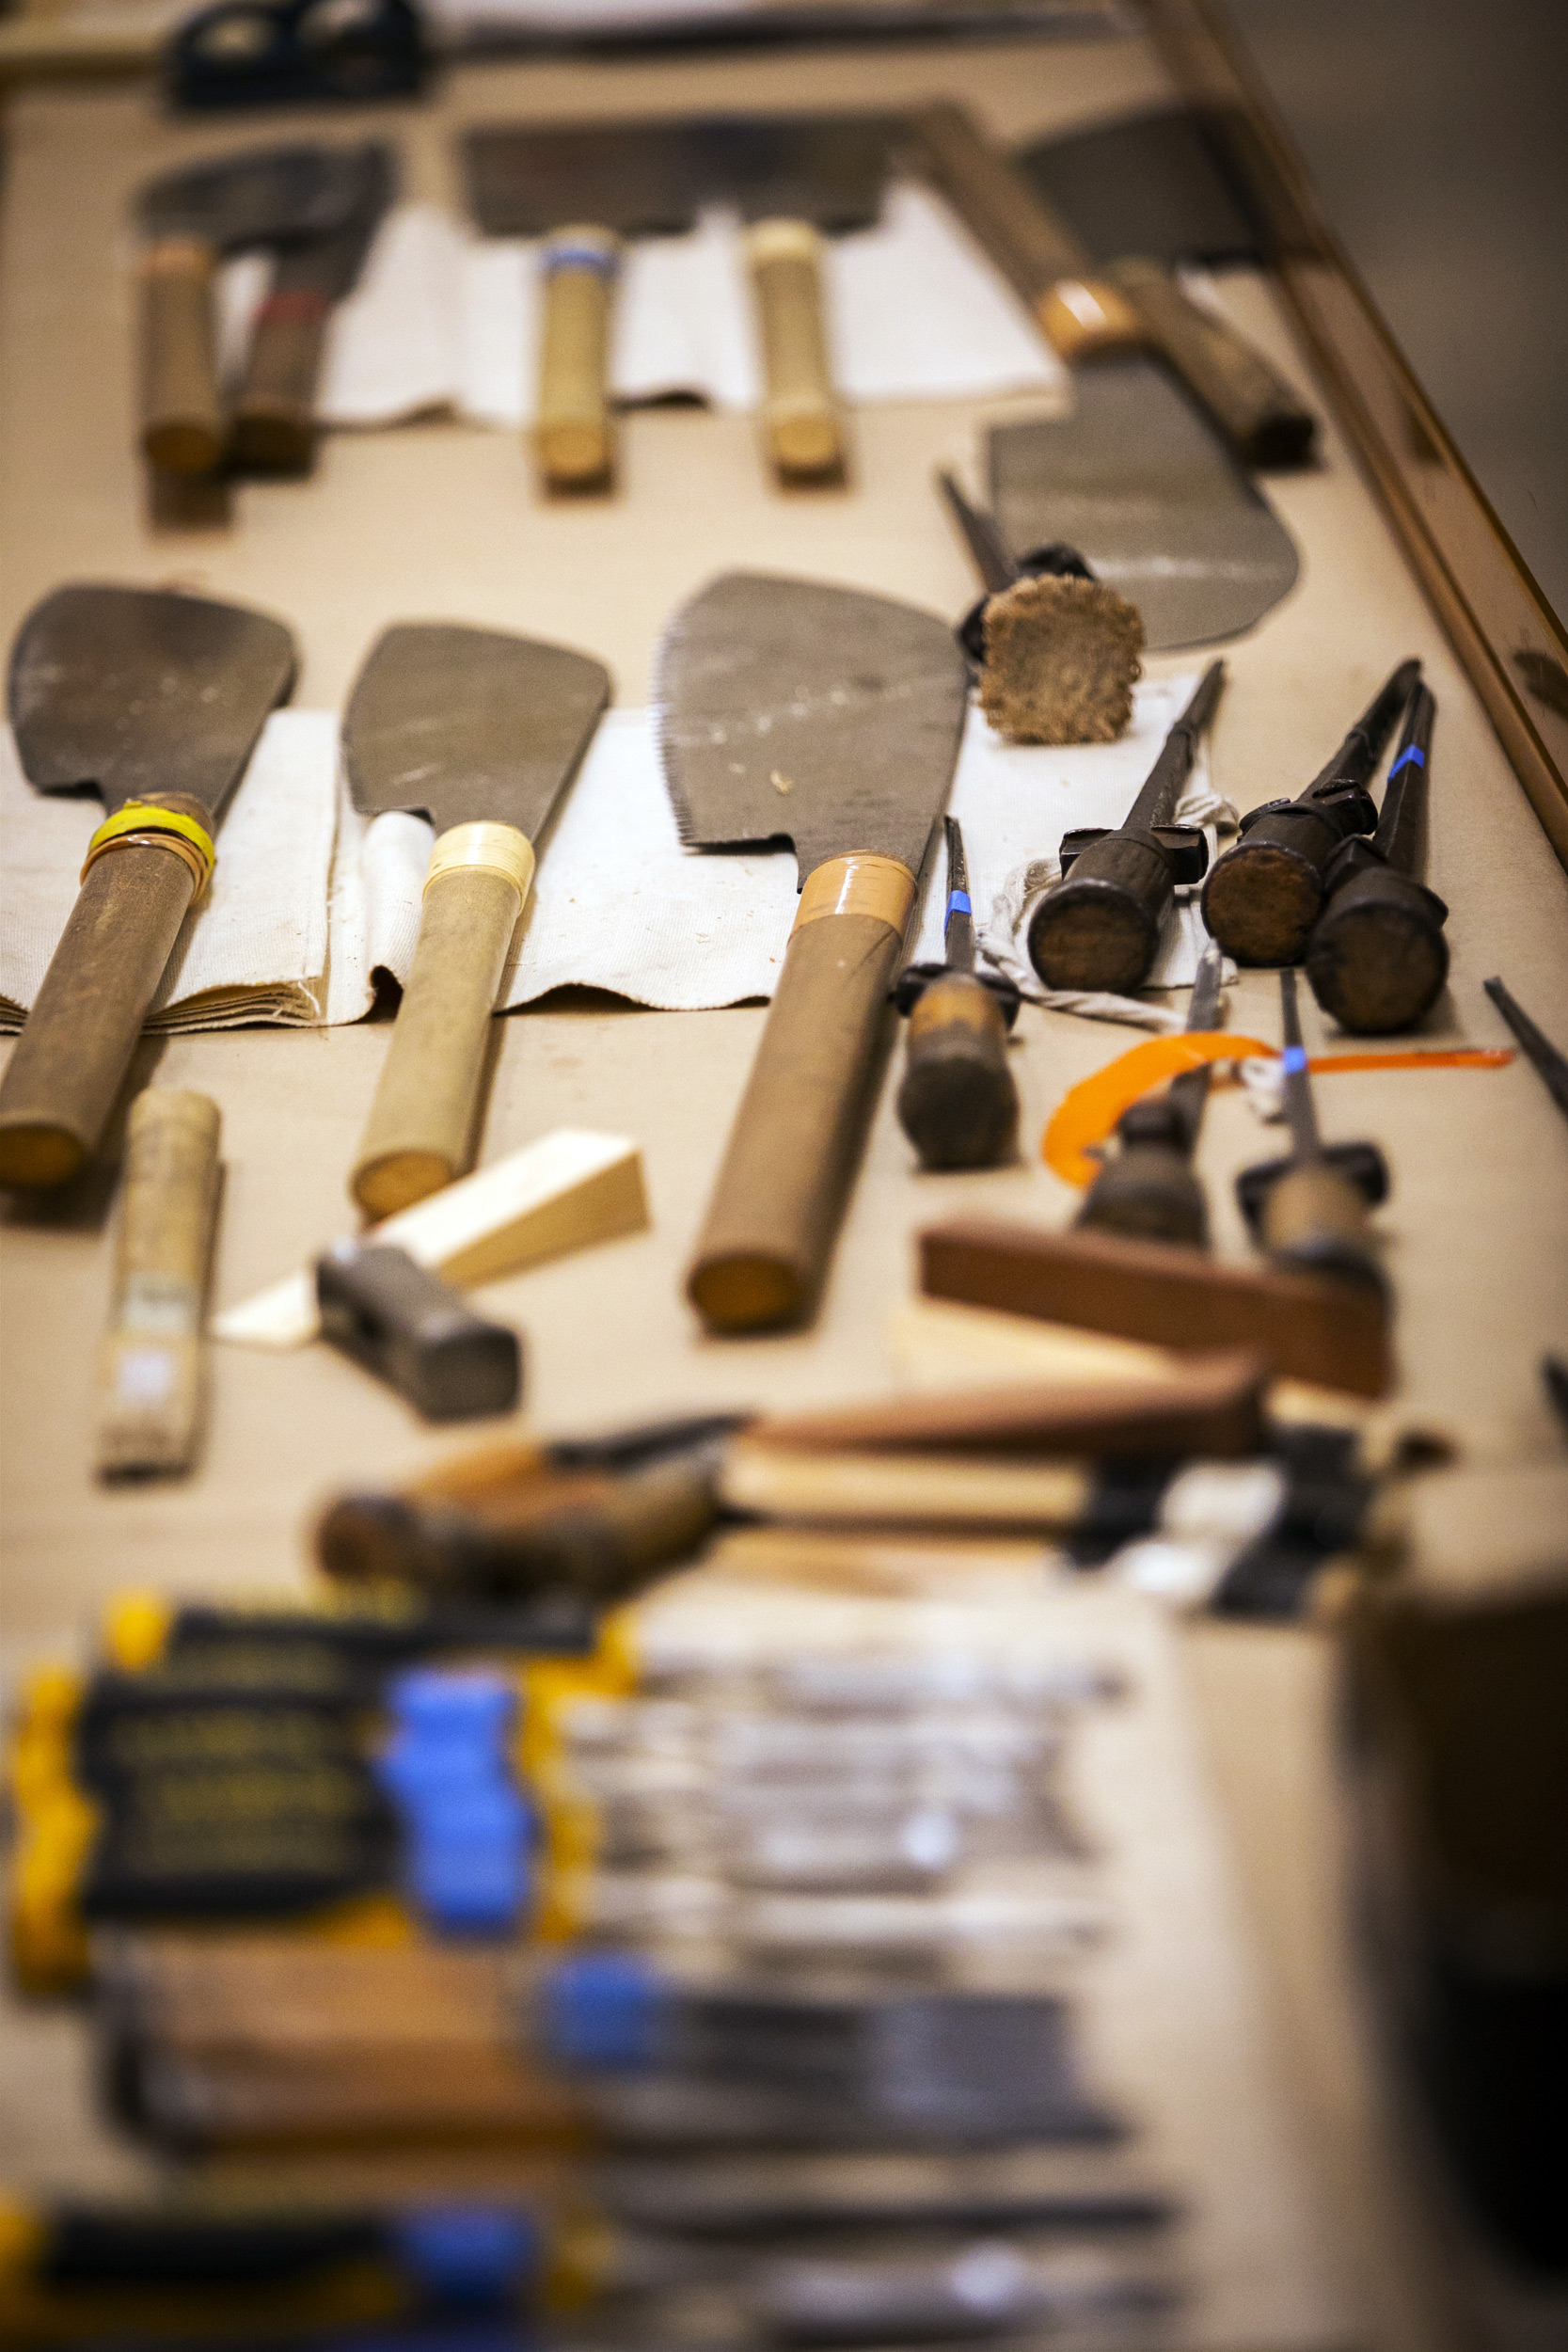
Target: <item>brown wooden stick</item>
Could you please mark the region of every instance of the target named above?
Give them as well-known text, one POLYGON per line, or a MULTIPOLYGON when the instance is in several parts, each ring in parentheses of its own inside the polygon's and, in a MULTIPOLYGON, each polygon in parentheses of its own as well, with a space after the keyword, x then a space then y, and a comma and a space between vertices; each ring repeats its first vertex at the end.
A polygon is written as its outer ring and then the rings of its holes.
POLYGON ((576 490, 607 482, 613 469, 614 444, 608 386, 610 326, 619 255, 618 242, 610 231, 594 225, 561 229, 548 242, 543 262, 545 276, 535 445, 541 476, 550 486, 576 490))
POLYGON ((229 452, 233 463, 249 471, 293 475, 309 470, 316 442, 315 402, 330 305, 324 297, 300 291, 264 303, 254 326, 243 383, 233 404, 229 452))
POLYGON ((1259 468, 1295 464, 1307 456, 1315 433, 1315 420, 1293 390, 1228 322, 1189 301, 1167 268, 1142 257, 1129 257, 1112 263, 1104 275, 1133 309, 1150 343, 1196 395, 1245 461, 1259 468))
MULTIPOLYGON (((90 866, 0 1086, 0 1184, 32 1188, 56 1186, 73 1176, 95 1147, 104 1127, 196 889, 196 876, 185 856, 148 839, 122 838, 90 866)), ((170 796, 167 805, 205 818, 208 812, 170 796)))
POLYGON ((1178 1377, 1149 1379, 1146 1385, 1038 1382, 895 1399, 879 1404, 769 1420, 750 1425, 744 1438, 749 1446, 804 1452, 906 1452, 928 1448, 1068 1457, 1113 1454, 1245 1454, 1262 1443, 1262 1401, 1268 1369, 1259 1354, 1246 1349, 1189 1355, 1178 1377))
POLYGON ((809 879, 756 1059, 728 1142, 688 1281, 689 1295, 710 1330, 732 1333, 780 1327, 803 1317, 816 1297, 836 1233, 878 1037, 888 1019, 888 992, 913 895, 913 878, 895 859, 832 859, 809 879), (837 912, 852 868, 866 871, 880 893, 884 912, 837 912))
POLYGON ((1063 1232, 983 1219, 964 1219, 928 1230, 921 1236, 921 1288, 928 1295, 1167 1345, 1256 1347, 1277 1373, 1374 1397, 1385 1393, 1392 1375, 1386 1300, 1378 1289, 1321 1277, 1220 1263, 1195 1250, 1078 1230, 1063 1232))
POLYGON ((217 257, 214 247, 198 239, 169 239, 146 253, 141 265, 140 394, 143 453, 157 469, 180 475, 209 473, 216 468, 224 452, 225 425, 216 379, 213 285, 217 257))
POLYGON ((209 1096, 192 1091, 149 1088, 131 1106, 111 1325, 100 1352, 97 1467, 101 1476, 188 1470, 198 1442, 205 1404, 205 1353, 202 1326, 218 1189, 219 1111, 209 1096))
POLYGON ((834 397, 823 314, 821 284, 821 237, 811 225, 801 220, 779 219, 756 222, 748 235, 748 256, 761 332, 766 385, 761 419, 769 462, 786 479, 837 474, 844 465, 843 433, 834 397))

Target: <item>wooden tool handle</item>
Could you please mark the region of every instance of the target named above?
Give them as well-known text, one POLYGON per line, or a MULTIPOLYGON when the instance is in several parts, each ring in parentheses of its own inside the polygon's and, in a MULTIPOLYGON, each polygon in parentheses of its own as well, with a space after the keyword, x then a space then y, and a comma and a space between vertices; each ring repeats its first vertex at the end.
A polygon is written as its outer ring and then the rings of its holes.
POLYGON ((1079 1227, 1200 1248, 1209 1246, 1206 1198, 1188 1153, 1172 1141, 1134 1139, 1124 1144, 1106 1163, 1085 1199, 1075 1221, 1079 1227))
POLYGON ((1270 1188, 1262 1211, 1262 1232, 1268 1254, 1275 1264, 1293 1271, 1330 1276, 1382 1291, 1385 1281, 1374 1252, 1367 1203, 1358 1186, 1347 1176, 1323 1161, 1288 1168, 1270 1188))
POLYGON ((213 283, 217 256, 212 246, 193 238, 160 242, 146 254, 141 264, 140 394, 143 452, 154 469, 182 475, 209 473, 219 465, 225 442, 225 424, 216 379, 213 283))
POLYGON ((1059 280, 1084 278, 1089 275, 1086 254, 1069 230, 961 108, 945 103, 916 110, 909 121, 928 173, 1025 304, 1038 316, 1039 305, 1059 280))
POLYGON ((186 912, 196 895, 198 867, 167 838, 122 836, 92 862, 0 1086, 0 1184, 42 1189, 69 1182, 96 1146, 129 1065, 149 1007, 161 982, 186 912))
POLYGON ((551 486, 579 488, 604 480, 612 470, 613 450, 608 389, 609 325, 619 248, 613 234, 600 227, 579 226, 561 230, 549 242, 544 253, 545 297, 535 443, 541 474, 551 486))
POLYGON ((766 386, 761 420, 769 463, 785 478, 815 477, 840 472, 846 458, 841 421, 835 405, 823 315, 821 287, 821 240, 816 230, 804 221, 777 219, 757 222, 748 233, 747 249, 761 333, 766 386))
POLYGON ((477 1108, 489 1027, 511 940, 532 878, 533 852, 524 834, 507 824, 477 823, 454 827, 436 842, 424 894, 413 965, 353 1173, 352 1194, 368 1216, 377 1220, 440 1189, 471 1166, 477 1108))
POLYGON ((1205 407, 1244 461, 1259 468, 1300 463, 1308 454, 1316 432, 1315 420, 1290 387, 1232 326, 1189 301, 1167 270, 1152 261, 1131 256, 1113 264, 1104 275, 1133 308, 1150 342, 1205 407))
POLYGON ((1352 879, 1332 897, 1315 927, 1306 951, 1306 972, 1319 1005, 1353 1034, 1386 1035, 1414 1028, 1431 1009, 1448 979, 1449 955, 1443 930, 1446 910, 1433 894, 1406 877, 1378 867, 1352 879))
POLYGON ((298 475, 310 469, 315 446, 315 402, 330 306, 322 296, 302 291, 276 295, 264 304, 255 323, 243 382, 233 406, 229 450, 233 463, 248 471, 298 475))
POLYGON ((997 1166, 1014 1152, 1018 1120, 1018 1097, 1007 1058, 1006 1026, 993 993, 968 974, 953 973, 933 980, 923 992, 911 1012, 905 1072, 896 1101, 899 1120, 927 1169, 997 1166))
POLYGON ((98 1468, 101 1475, 185 1470, 194 1456, 202 1419, 205 1357, 201 1330, 217 1195, 219 1112, 212 1099, 195 1091, 148 1089, 132 1104, 110 1327, 100 1353, 98 1468))
POLYGON ((761 1044, 728 1143, 688 1280, 689 1295, 710 1331, 736 1332, 771 1328, 798 1320, 810 1310, 830 1255, 850 1171, 867 1080, 915 887, 910 870, 893 858, 864 855, 832 859, 808 878, 761 1044))

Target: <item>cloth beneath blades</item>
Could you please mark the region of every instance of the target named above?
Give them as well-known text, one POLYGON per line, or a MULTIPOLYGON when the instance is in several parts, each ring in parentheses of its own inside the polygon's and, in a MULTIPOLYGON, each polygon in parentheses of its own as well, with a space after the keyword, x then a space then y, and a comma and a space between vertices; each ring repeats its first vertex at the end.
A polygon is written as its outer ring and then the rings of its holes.
MULTIPOLYGON (((483 239, 432 205, 403 205, 387 216, 356 292, 335 311, 328 329, 317 407, 321 421, 331 426, 382 426, 432 410, 451 409, 471 421, 516 429, 534 416, 541 316, 538 245, 525 240, 483 239)), ((836 385, 848 401, 986 396, 1021 389, 1067 406, 1068 374, 965 230, 935 198, 918 186, 894 185, 877 227, 826 242, 822 269, 836 385)), ((708 212, 689 234, 631 241, 625 254, 613 315, 610 388, 621 403, 648 403, 685 393, 736 412, 755 408, 763 389, 741 226, 732 215, 708 212)), ((220 365, 235 373, 273 266, 263 256, 242 256, 220 273, 220 365)))
MULTIPOLYGON (((332 713, 284 710, 272 715, 224 820, 212 888, 187 920, 155 1006, 153 1027, 180 1031, 263 1024, 302 1026, 354 1023, 371 1010, 377 968, 407 980, 433 833, 424 819, 393 812, 367 823, 351 806, 337 776, 338 722, 332 713)), ((791 851, 692 852, 680 845, 647 713, 621 709, 603 721, 576 783, 541 847, 537 878, 499 1001, 520 1007, 569 983, 595 987, 659 1009, 706 1009, 771 995, 797 906, 796 861, 791 851)), ((950 805, 963 826, 977 908, 1005 907, 982 927, 982 945, 997 962, 1019 953, 1013 935, 1023 880, 1069 828, 1121 818, 1193 682, 1179 678, 1141 683, 1130 733, 1115 745, 1056 749, 1006 745, 972 708, 950 805)), ((19 1028, 70 912, 87 839, 102 816, 97 802, 38 796, 23 781, 8 731, 0 731, 0 1030, 19 1028)), ((933 861, 913 960, 941 961, 944 884, 940 853, 933 861)), ((1184 930, 1161 955, 1158 986, 1190 985, 1198 948, 1184 930)), ((1180 1025, 1157 1001, 1113 998, 1111 1016, 1148 1026, 1180 1025)), ((1040 987, 1025 963, 1017 975, 1037 998, 1040 987)), ((1193 786, 1208 790, 1201 756, 1193 786)))

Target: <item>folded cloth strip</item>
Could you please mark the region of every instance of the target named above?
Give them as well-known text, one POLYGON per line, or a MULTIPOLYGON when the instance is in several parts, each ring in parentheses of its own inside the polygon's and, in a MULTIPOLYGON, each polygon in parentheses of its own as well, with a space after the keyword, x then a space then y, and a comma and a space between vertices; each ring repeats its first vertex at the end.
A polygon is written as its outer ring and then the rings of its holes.
MULTIPOLYGON (((371 1010, 378 970, 407 982, 433 832, 425 819, 392 812, 368 823, 350 805, 338 777, 337 721, 331 713, 283 710, 270 718, 219 833, 217 865, 209 892, 186 919, 149 1025, 166 1032, 262 1024, 305 1026, 353 1023, 371 1010)), ((568 984, 594 987, 657 1009, 703 1009, 771 996, 797 907, 797 864, 791 851, 696 852, 680 844, 647 712, 623 709, 609 714, 541 850, 536 882, 502 986, 500 1004, 516 1009, 568 984)), ((986 907, 1024 863, 1053 850, 1065 830, 1123 817, 1192 681, 1178 677, 1140 685, 1132 730, 1117 745, 1061 749, 1006 747, 975 708, 970 713, 951 805, 963 826, 975 902, 986 907)), ((103 814, 97 800, 35 795, 22 776, 9 732, 0 732, 0 1030, 20 1027, 71 910, 87 841, 103 814)), ((914 955, 939 958, 943 888, 940 853, 932 862, 914 955)), ((1159 967, 1163 988, 1190 984, 1197 951, 1185 931, 1159 967)), ((1152 998, 1122 1000, 1116 1017, 1158 1025, 1168 1016, 1152 998)))
MULTIPOLYGON (((541 314, 539 246, 525 240, 481 239, 436 206, 397 206, 383 224, 355 293, 337 309, 329 327, 318 404, 320 421, 334 427, 376 427, 434 411, 452 411, 471 421, 516 429, 533 418, 541 314)), ((936 198, 918 186, 895 185, 877 227, 828 242, 824 262, 825 302, 837 384, 849 401, 980 397, 1024 390, 1061 409, 1069 399, 1066 371, 970 236, 936 198)), ((627 405, 688 396, 727 410, 752 410, 762 397, 759 358, 740 225, 731 214, 712 212, 684 235, 636 240, 627 246, 614 317, 610 379, 615 398, 627 405)), ((222 361, 236 369, 271 276, 271 262, 249 255, 227 265, 221 278, 222 361)))

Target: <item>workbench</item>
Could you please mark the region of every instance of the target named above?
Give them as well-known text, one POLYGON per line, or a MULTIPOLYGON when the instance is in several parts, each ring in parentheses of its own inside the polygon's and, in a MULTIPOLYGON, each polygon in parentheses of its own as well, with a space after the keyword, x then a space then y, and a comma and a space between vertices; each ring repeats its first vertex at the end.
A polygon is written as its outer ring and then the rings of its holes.
MULTIPOLYGON (((657 636, 673 607, 717 570, 738 564, 827 578, 959 613, 974 585, 930 484, 942 464, 975 482, 981 426, 1022 403, 932 403, 859 411, 847 488, 782 492, 768 484, 748 420, 670 408, 628 414, 614 497, 543 503, 513 436, 440 421, 328 439, 309 483, 240 486, 227 529, 163 531, 150 522, 135 437, 128 202, 141 180, 214 144, 215 124, 172 122, 144 82, 24 88, 8 102, 0 286, 0 620, 7 642, 38 596, 72 578, 175 585, 252 603, 291 620, 304 654, 296 707, 339 707, 367 646, 388 621, 440 616, 592 647, 612 669, 620 705, 645 702, 657 636)), ((681 1272, 764 1018, 762 1008, 663 1015, 571 991, 504 1022, 482 1153, 488 1160, 563 1124, 631 1135, 644 1152, 651 1228, 490 1287, 479 1303, 525 1333, 529 1425, 562 1434, 705 1406, 800 1407, 889 1391, 888 1314, 910 1295, 917 1231, 958 1209, 1061 1224, 1074 1198, 1038 1162, 1039 1132, 1065 1089, 1122 1050, 1129 1033, 1025 1006, 1013 1059, 1024 1110, 1019 1164, 989 1174, 917 1175, 885 1086, 819 1317, 793 1337, 705 1341, 681 1295, 681 1272)), ((326 1494, 405 1479, 453 1445, 333 1352, 216 1352, 211 1429, 200 1469, 180 1484, 104 1490, 90 1476, 92 1363, 109 1289, 113 1153, 66 1196, 2 1211, 7 1668, 85 1649, 105 1599, 130 1585, 214 1595, 307 1586, 306 1531, 326 1494)), ((1508 1043, 1481 981, 1498 971, 1543 1025, 1568 1036, 1568 880, 1266 283, 1233 272, 1223 294, 1242 326, 1323 414, 1322 463, 1266 485, 1302 555, 1300 583, 1254 633, 1224 649, 1231 673, 1210 751, 1216 784, 1243 808, 1305 783, 1396 660, 1418 653, 1438 700, 1429 882, 1449 903, 1452 974, 1426 1042, 1508 1043)), ((1338 1867, 1331 1647, 1317 1631, 1206 1624, 1184 1637, 1212 1766, 1266 1967, 1283 2071, 1331 2214, 1359 2344, 1405 2352, 1449 2340, 1375 2068, 1338 1867)), ((1536 1367, 1568 1327, 1568 1258, 1561 1247, 1568 1129, 1526 1063, 1333 1079, 1318 1094, 1329 1135, 1375 1137, 1387 1152, 1402 1403, 1457 1429, 1480 1462, 1528 1466, 1560 1452, 1536 1367)), ((406 190, 457 206, 453 134, 482 119, 960 100, 1006 140, 1078 125, 1173 94, 1152 46, 1130 37, 991 46, 756 52, 463 66, 419 106, 288 116, 288 136, 389 135, 400 144, 406 190)), ((214 1296, 231 1304, 300 1263, 350 1221, 344 1184, 389 1032, 375 1022, 311 1033, 257 1030, 143 1041, 135 1077, 204 1089, 222 1106, 225 1175, 214 1296)), ((11 2013, 5 2031, 11 2176, 100 2188, 138 2178, 142 2161, 98 2132, 72 2020, 11 2013)), ((1272 1147, 1238 1090, 1214 1094, 1201 1150, 1222 1254, 1244 1252, 1230 1178, 1272 1147)), ((1246 973, 1229 1000, 1232 1028, 1278 1036, 1275 979, 1246 973)), ((1308 1004, 1308 1044, 1335 1050, 1308 1004)))

